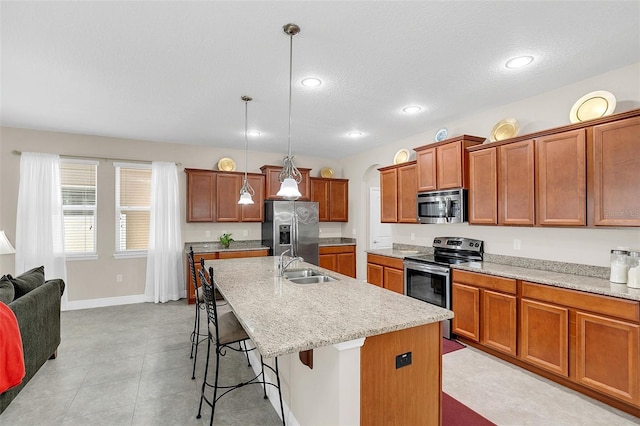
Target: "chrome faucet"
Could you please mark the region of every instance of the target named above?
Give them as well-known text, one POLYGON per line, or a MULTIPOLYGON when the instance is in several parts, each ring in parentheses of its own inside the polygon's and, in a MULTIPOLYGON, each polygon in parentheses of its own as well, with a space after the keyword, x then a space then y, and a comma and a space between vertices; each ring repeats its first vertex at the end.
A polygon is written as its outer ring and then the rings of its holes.
POLYGON ((278 276, 283 276, 284 272, 285 272, 289 265, 295 261, 303 261, 305 260, 301 257, 290 257, 286 263, 284 261, 284 255, 288 252, 290 252, 290 249, 287 249, 280 255, 278 265, 278 276))

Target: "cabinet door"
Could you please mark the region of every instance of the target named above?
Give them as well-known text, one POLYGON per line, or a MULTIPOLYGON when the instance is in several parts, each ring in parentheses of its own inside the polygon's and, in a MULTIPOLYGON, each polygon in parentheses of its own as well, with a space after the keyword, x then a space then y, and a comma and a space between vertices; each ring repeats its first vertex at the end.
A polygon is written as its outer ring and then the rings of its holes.
POLYGON ((398 212, 397 169, 395 168, 388 170, 380 171, 381 189, 381 222, 385 222, 396 223, 398 220, 397 210, 398 212))
POLYGON ((563 307, 526 299, 521 299, 520 359, 565 377, 569 376, 568 364, 569 358, 568 350, 569 344, 568 337, 569 315, 568 309, 563 307))
POLYGON ((437 190, 436 153, 436 148, 431 148, 429 149, 421 150, 416 152, 418 180, 418 191, 422 191, 437 190))
POLYGON ((404 295, 404 271, 398 269, 386 267, 384 269, 384 288, 404 295))
POLYGON ((458 335, 472 340, 478 343, 480 336, 480 319, 479 315, 480 299, 480 289, 473 287, 456 283, 452 283, 452 309, 454 313, 453 324, 453 332, 458 335))
POLYGON ((315 178, 311 178, 311 201, 318 202, 319 221, 324 222, 330 221, 330 185, 328 179, 315 178))
POLYGON ((462 142, 458 141, 439 146, 436 151, 437 155, 436 172, 437 170, 437 189, 446 189, 459 188, 463 187, 462 164, 462 142))
POLYGON ((187 222, 214 222, 214 205, 215 183, 215 174, 213 171, 199 170, 185 170, 187 174, 187 222))
POLYGON ((469 153, 469 171, 470 175, 469 200, 469 223, 474 224, 493 225, 497 224, 497 207, 498 203, 497 190, 497 151, 495 147, 494 148, 486 149, 469 153))
POLYGON ((248 182, 254 190, 255 193, 253 197, 254 203, 253 205, 241 205, 241 222, 263 222, 264 218, 264 198, 265 176, 260 174, 248 174, 247 177, 248 182))
POLYGON ((636 404, 640 404, 640 376, 638 368, 639 356, 639 325, 607 318, 578 311, 576 315, 576 356, 577 360, 576 373, 576 380, 582 384, 624 401, 636 404))
POLYGON ((383 266, 371 263, 367 263, 367 282, 376 286, 383 287, 384 279, 384 268, 383 266))
POLYGON ((355 278, 356 276, 356 260, 355 253, 340 253, 336 255, 336 261, 337 267, 336 271, 342 274, 355 278))
POLYGON ((239 197, 239 193, 242 183, 242 177, 238 174, 216 173, 216 194, 215 198, 216 204, 216 222, 239 222, 241 219, 241 207, 237 204, 239 197))
POLYGON ((585 130, 581 129, 540 138, 536 142, 536 159, 537 223, 541 225, 562 226, 581 226, 586 225, 586 143, 585 130))
POLYGON ((593 170, 594 194, 594 225, 629 226, 640 226, 640 157, 638 153, 640 145, 640 116, 594 127, 594 166, 593 170))
POLYGON ((528 140, 498 147, 499 159, 499 169, 498 180, 499 184, 498 199, 498 216, 499 224, 508 225, 534 225, 534 211, 535 207, 534 200, 534 140, 528 140))
POLYGON ((348 222, 348 180, 329 180, 329 217, 331 222, 348 222))
POLYGON ((398 173, 398 195, 399 199, 398 214, 398 222, 403 223, 417 223, 417 187, 416 164, 402 167, 397 169, 398 173))
POLYGON ((500 293, 487 290, 483 290, 482 294, 481 321, 482 325, 481 342, 484 345, 513 356, 516 356, 516 337, 517 333, 516 312, 517 301, 515 296, 500 293))
POLYGON ((319 266, 333 271, 338 272, 337 259, 336 254, 320 254, 319 257, 319 266))

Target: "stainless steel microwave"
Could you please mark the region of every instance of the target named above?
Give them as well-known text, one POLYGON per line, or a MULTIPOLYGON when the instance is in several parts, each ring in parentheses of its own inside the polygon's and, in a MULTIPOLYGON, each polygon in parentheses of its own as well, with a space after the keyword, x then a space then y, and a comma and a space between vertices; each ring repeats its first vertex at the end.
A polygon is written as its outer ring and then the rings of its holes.
POLYGON ((446 223, 459 223, 467 221, 467 189, 455 189, 453 190, 448 190, 421 192, 417 194, 417 211, 418 221, 423 224, 446 223))

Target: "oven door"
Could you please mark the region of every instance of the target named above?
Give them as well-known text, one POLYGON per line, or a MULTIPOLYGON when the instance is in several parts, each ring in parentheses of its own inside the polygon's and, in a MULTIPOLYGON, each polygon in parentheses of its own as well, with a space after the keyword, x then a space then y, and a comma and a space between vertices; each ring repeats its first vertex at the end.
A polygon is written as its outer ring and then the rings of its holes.
MULTIPOLYGON (((406 295, 443 308, 451 309, 451 294, 450 271, 449 267, 413 261, 405 259, 404 264, 404 290, 406 295)), ((443 322, 443 337, 451 339, 451 321, 447 320, 443 322)))

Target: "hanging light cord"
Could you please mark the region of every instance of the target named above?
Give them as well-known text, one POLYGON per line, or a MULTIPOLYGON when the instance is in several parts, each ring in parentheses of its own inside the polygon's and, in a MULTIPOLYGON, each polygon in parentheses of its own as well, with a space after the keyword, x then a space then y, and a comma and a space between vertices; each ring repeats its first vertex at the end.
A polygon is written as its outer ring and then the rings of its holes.
POLYGON ((291 149, 292 145, 291 140, 291 132, 292 116, 291 112, 292 108, 292 87, 293 75, 292 71, 293 67, 293 36, 299 33, 300 29, 294 24, 286 24, 283 29, 290 37, 290 48, 289 87, 288 107, 289 109, 288 136, 288 153, 283 162, 283 168, 279 174, 279 181, 282 182, 287 178, 292 178, 299 184, 302 180, 302 176, 301 174, 293 162, 293 157, 291 154, 291 149))

